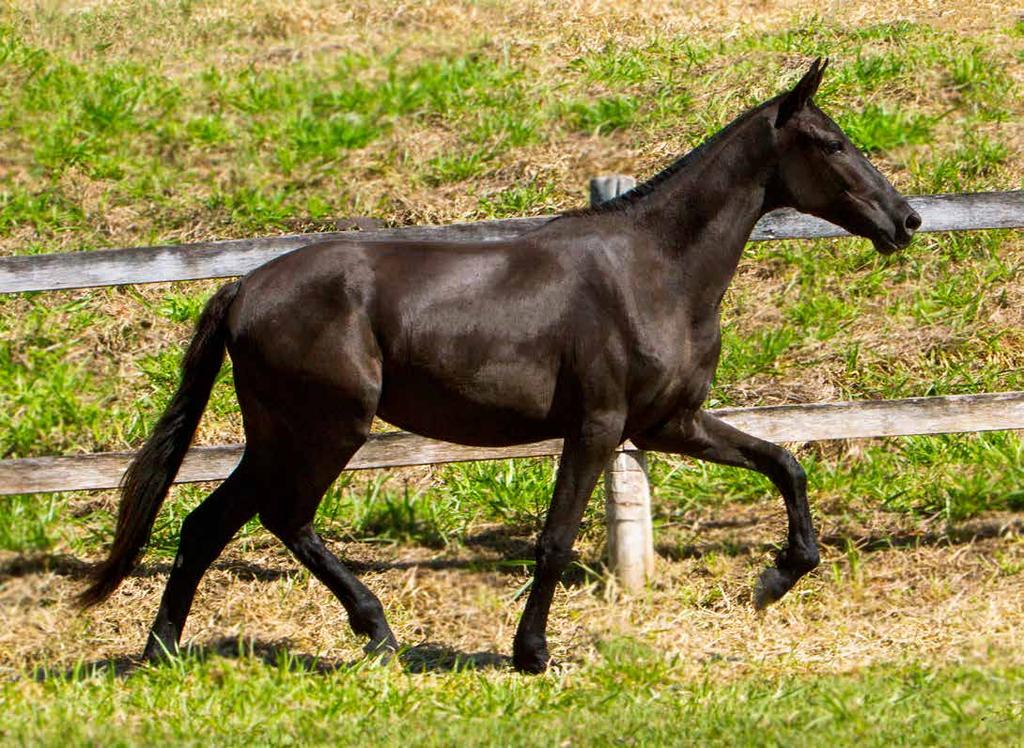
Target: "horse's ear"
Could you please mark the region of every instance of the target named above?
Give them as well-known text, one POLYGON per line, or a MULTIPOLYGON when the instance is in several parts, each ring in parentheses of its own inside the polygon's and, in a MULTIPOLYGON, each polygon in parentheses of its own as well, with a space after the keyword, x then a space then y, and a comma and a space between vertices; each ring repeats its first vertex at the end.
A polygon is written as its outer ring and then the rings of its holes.
POLYGON ((802 109, 816 92, 820 84, 825 70, 829 63, 828 59, 823 60, 819 57, 813 63, 810 68, 789 93, 785 95, 779 105, 778 113, 775 124, 777 128, 784 126, 793 115, 802 109))

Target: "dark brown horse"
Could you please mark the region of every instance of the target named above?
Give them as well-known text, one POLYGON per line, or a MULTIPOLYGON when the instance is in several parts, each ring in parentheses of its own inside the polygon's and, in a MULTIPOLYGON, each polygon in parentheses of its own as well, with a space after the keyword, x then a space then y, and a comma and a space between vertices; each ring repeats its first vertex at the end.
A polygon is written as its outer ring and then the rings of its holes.
POLYGON ((368 652, 398 647, 379 601, 327 548, 311 525, 322 495, 367 438, 374 415, 417 434, 458 443, 498 446, 562 437, 564 442, 552 503, 537 544, 535 578, 514 642, 514 666, 526 672, 541 672, 547 665, 546 624, 553 593, 570 556, 586 503, 603 468, 620 443, 756 470, 771 478, 784 497, 789 522, 788 543, 759 581, 754 603, 761 607, 778 599, 819 562, 803 471, 790 452, 732 428, 701 411, 720 353, 720 304, 755 222, 768 211, 785 205, 824 218, 871 240, 884 255, 908 244, 921 218, 812 101, 825 67, 817 60, 794 88, 743 114, 717 135, 638 188, 598 208, 565 214, 516 239, 489 243, 402 242, 318 243, 296 250, 223 287, 209 300, 186 355, 180 388, 125 476, 115 539, 108 559, 96 567, 81 601, 91 605, 108 597, 135 565, 200 419, 227 348, 248 441, 238 468, 183 522, 179 548, 145 652, 148 658, 176 648, 200 578, 240 527, 255 515, 341 600, 354 631, 369 637, 368 652))

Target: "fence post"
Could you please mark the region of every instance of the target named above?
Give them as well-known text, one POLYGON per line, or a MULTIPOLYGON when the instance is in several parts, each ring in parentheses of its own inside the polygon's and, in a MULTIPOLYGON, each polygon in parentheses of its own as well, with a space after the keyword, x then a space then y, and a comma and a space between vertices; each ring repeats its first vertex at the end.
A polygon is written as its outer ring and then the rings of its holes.
MULTIPOLYGON (((605 473, 607 536, 609 562, 623 589, 632 592, 639 591, 653 573, 654 557, 649 484, 646 469, 646 457, 640 450, 627 450, 617 453, 607 466, 605 473)), ((636 186, 635 179, 620 174, 590 179, 590 203, 592 207, 621 194, 636 186)))

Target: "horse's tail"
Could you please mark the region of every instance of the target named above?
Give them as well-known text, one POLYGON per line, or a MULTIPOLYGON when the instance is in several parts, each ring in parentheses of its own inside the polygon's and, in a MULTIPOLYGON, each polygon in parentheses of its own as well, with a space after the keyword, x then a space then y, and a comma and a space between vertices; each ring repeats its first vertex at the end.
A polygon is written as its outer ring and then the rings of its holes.
POLYGON ((201 316, 183 362, 181 383, 146 443, 133 459, 121 482, 121 498, 114 540, 107 558, 89 571, 91 585, 78 596, 79 605, 87 607, 100 603, 110 596, 134 567, 150 535, 156 516, 184 458, 207 403, 224 358, 226 338, 225 321, 226 314, 239 289, 237 281, 221 288, 208 302, 201 316))

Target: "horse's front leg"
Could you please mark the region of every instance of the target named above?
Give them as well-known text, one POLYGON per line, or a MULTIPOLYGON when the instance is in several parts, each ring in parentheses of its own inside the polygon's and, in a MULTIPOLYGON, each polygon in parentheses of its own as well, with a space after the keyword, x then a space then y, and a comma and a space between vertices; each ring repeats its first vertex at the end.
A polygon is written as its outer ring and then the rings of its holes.
POLYGON ((701 410, 673 420, 656 430, 631 439, 641 449, 675 453, 726 465, 742 467, 762 473, 772 480, 784 497, 788 520, 788 545, 777 555, 776 566, 763 571, 754 594, 754 604, 759 610, 776 601, 792 588, 798 579, 816 567, 820 561, 816 538, 807 500, 805 472, 793 455, 783 448, 740 431, 701 410))
POLYGON ((586 506, 604 467, 621 440, 622 420, 611 418, 589 423, 575 436, 566 438, 558 469, 552 502, 536 545, 536 563, 533 584, 515 636, 513 651, 513 663, 518 670, 530 673, 541 673, 547 666, 549 658, 546 637, 547 620, 555 589, 572 556, 572 550, 586 506))

